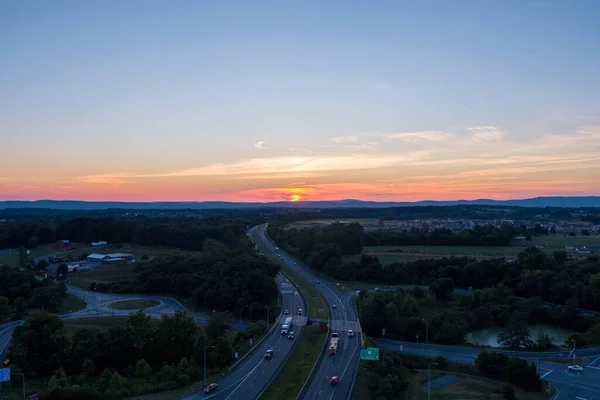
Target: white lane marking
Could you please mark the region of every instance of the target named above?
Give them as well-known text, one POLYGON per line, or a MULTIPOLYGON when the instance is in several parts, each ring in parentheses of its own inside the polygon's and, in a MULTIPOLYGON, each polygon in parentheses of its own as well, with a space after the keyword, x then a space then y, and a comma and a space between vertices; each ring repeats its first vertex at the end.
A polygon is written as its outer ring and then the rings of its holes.
POLYGON ((320 390, 318 394, 319 397, 322 393, 322 390, 320 390))
POLYGON ((542 379, 554 371, 552 370, 549 371, 540 377, 540 379, 542 379))
POLYGON ((588 364, 587 367, 595 368, 599 368, 597 367, 591 367, 591 365, 595 363, 599 360, 600 360, 600 357, 597 358, 588 364))
POLYGON ((576 399, 583 400, 588 400, 585 398, 579 397, 575 397, 576 399))
MULTIPOLYGON (((231 398, 236 391, 252 374, 261 364, 261 362, 259 362, 241 381, 236 388, 232 391, 230 395, 225 398, 225 400, 227 400, 231 398)), ((230 387, 235 385, 236 384, 230 386, 230 387)))

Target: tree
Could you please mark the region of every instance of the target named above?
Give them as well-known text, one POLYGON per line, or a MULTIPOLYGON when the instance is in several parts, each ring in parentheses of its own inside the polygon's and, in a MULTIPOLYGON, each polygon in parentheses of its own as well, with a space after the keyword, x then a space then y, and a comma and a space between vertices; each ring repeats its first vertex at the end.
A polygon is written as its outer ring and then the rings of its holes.
POLYGON ((585 229, 583 230, 582 230, 581 234, 584 236, 590 236, 590 231, 586 229, 585 229))
POLYGON ((22 319, 27 309, 27 304, 24 298, 22 297, 17 297, 13 305, 13 310, 14 316, 13 314, 14 319, 22 319))
POLYGON ((88 379, 94 376, 95 374, 95 366, 93 361, 89 359, 85 359, 82 366, 81 370, 81 374, 84 378, 88 379))
POLYGON ((486 376, 495 379, 503 379, 505 375, 506 365, 508 357, 505 353, 481 351, 475 361, 475 364, 478 370, 482 372, 486 376))
POLYGON ((503 331, 498 334, 497 342, 502 347, 518 350, 525 349, 531 349, 534 343, 531 338, 531 334, 524 321, 512 321, 509 325, 504 328, 503 331))
POLYGON ((152 368, 143 358, 136 363, 135 368, 135 375, 140 378, 147 379, 151 377, 152 373, 152 368))
POLYGON ((68 272, 68 267, 66 264, 62 263, 57 267, 57 277, 65 277, 68 272))
POLYGON ((11 313, 11 308, 9 304, 9 300, 5 297, 0 297, 0 324, 1 324, 8 319, 11 313))
POLYGON ((49 266, 49 264, 47 260, 46 259, 42 259, 38 261, 37 266, 38 270, 42 271, 48 268, 49 266))
POLYGON ((441 278, 434 281, 430 286, 430 290, 435 294, 438 299, 449 299, 450 295, 454 289, 454 281, 450 278, 441 278))
POLYGON ((33 249, 37 247, 39 242, 39 240, 35 237, 30 237, 27 242, 27 246, 29 249, 33 249))
POLYGON ((507 400, 516 400, 515 393, 515 389, 513 385, 509 383, 507 383, 503 386, 502 390, 502 394, 504 399, 507 400))

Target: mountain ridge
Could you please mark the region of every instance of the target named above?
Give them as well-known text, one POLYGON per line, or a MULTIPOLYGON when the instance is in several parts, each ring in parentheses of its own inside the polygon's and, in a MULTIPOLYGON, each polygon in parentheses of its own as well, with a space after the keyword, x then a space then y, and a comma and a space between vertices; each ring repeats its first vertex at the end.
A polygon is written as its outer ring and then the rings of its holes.
POLYGON ((0 209, 19 208, 67 210, 94 210, 117 209, 167 209, 171 210, 180 209, 207 209, 272 208, 380 208, 414 206, 440 206, 473 205, 530 207, 552 207, 577 208, 600 207, 600 196, 549 196, 522 199, 502 200, 487 199, 465 200, 451 200, 445 201, 425 200, 410 202, 395 201, 387 202, 382 202, 347 199, 327 201, 303 201, 291 202, 287 201, 269 202, 237 202, 215 201, 183 202, 126 202, 108 201, 104 202, 94 201, 64 200, 8 201, 0 201, 0 209))

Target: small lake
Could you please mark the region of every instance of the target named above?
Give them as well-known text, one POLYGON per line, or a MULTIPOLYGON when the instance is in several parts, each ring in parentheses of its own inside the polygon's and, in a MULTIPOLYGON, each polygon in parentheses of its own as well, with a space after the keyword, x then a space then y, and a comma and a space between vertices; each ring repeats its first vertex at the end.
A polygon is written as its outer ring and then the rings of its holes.
MULTIPOLYGON (((553 343, 558 346, 563 346, 565 341, 572 332, 567 329, 555 326, 543 324, 533 324, 528 326, 531 333, 532 340, 536 341, 540 334, 548 335, 553 338, 553 343)), ((499 347, 497 340, 497 336, 503 329, 499 327, 494 327, 471 332, 466 335, 467 342, 477 345, 486 346, 499 347)))

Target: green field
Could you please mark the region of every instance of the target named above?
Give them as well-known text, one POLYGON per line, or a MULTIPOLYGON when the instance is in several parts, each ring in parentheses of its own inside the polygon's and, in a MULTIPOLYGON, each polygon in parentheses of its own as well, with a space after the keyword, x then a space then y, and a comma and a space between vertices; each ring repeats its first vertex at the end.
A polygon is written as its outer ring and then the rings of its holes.
POLYGON ((86 303, 79 298, 73 295, 68 294, 61 302, 59 306, 59 312, 60 314, 64 313, 68 313, 78 311, 86 307, 86 303))
MULTIPOLYGON (((600 246, 600 236, 596 235, 592 236, 578 236, 574 237, 559 235, 544 236, 534 237, 532 241, 514 240, 510 246, 503 247, 497 246, 365 246, 363 249, 363 254, 376 255, 384 265, 396 262, 404 262, 427 258, 459 257, 464 256, 480 258, 515 257, 519 252, 528 247, 539 245, 548 245, 549 247, 541 250, 550 254, 554 251, 559 250, 564 250, 566 245, 571 245, 575 247, 581 247, 585 245, 592 246, 600 246)), ((360 255, 343 256, 344 261, 357 261, 360 257, 360 255)), ((576 257, 580 255, 571 253, 576 257)))
POLYGON ((148 299, 141 299, 137 300, 125 300, 112 303, 108 305, 108 308, 119 310, 136 310, 154 307, 160 304, 160 302, 156 300, 148 299))
POLYGON ((279 374, 260 399, 267 400, 294 400, 297 396, 309 375, 321 352, 324 342, 327 338, 327 330, 309 326, 306 326, 300 338, 288 360, 281 370, 279 374))
MULTIPOLYGON (((19 267, 19 250, 11 251, 11 252, 0 255, 0 265, 7 265, 15 267, 19 267)), ((54 253, 58 250, 52 245, 49 244, 45 245, 41 245, 31 250, 30 258, 35 258, 54 253)))
MULTIPOLYGON (((476 376, 456 373, 449 373, 461 377, 459 381, 440 388, 431 388, 431 400, 452 400, 459 399, 482 400, 500 400, 504 399, 501 391, 504 385, 504 382, 484 378, 476 376)), ((427 370, 416 370, 409 379, 409 386, 404 396, 404 400, 417 400, 426 398, 427 394, 427 370)), ((553 396, 545 391, 539 392, 529 392, 515 387, 515 396, 517 400, 547 400, 553 396)), ((431 371, 431 379, 441 376, 448 374, 440 371, 431 371)))
POLYGON ((82 272, 73 272, 68 275, 68 284, 85 289, 88 289, 92 282, 97 282, 108 283, 123 280, 132 280, 135 276, 135 264, 110 264, 106 265, 102 265, 90 271, 82 272))
POLYGON ((83 328, 95 330, 105 330, 114 327, 124 327, 127 325, 128 317, 118 317, 114 316, 112 317, 99 317, 95 318, 91 317, 86 318, 68 319, 63 321, 65 330, 68 336, 72 335, 75 330, 83 328))

